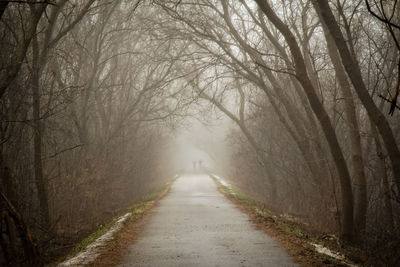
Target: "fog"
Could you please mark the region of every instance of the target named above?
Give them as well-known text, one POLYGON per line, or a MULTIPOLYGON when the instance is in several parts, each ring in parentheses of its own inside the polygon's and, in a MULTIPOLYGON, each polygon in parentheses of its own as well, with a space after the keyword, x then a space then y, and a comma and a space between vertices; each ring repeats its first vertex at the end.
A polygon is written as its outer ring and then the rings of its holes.
POLYGON ((400 260, 397 252, 400 230, 400 115, 398 100, 400 87, 400 7, 398 1, 251 0, 247 1, 165 0, 53 0, 49 1, 0 1, 1 38, 0 73, 0 150, 1 236, 0 265, 39 265, 51 262, 101 226, 111 221, 122 212, 171 184, 177 176, 193 173, 222 177, 242 194, 278 216, 288 216, 317 235, 327 234, 342 244, 348 244, 364 251, 359 264, 378 266, 386 264, 395 266, 400 260))
POLYGON ((222 160, 217 157, 226 158, 229 150, 229 145, 226 136, 231 125, 226 119, 220 118, 215 118, 214 121, 206 123, 196 119, 187 119, 184 126, 177 130, 173 135, 171 146, 173 151, 170 156, 171 164, 177 172, 190 171, 193 169, 193 163, 201 161, 204 168, 215 170, 216 169, 222 169, 217 166, 222 163, 222 160))
POLYGON ((180 132, 176 139, 173 143, 172 146, 176 148, 173 158, 173 163, 176 169, 184 171, 194 167, 191 165, 195 162, 202 161, 204 166, 213 167, 215 163, 213 161, 211 156, 202 148, 200 143, 206 139, 203 138, 210 138, 211 136, 206 128, 198 127, 191 127, 192 129, 180 132))

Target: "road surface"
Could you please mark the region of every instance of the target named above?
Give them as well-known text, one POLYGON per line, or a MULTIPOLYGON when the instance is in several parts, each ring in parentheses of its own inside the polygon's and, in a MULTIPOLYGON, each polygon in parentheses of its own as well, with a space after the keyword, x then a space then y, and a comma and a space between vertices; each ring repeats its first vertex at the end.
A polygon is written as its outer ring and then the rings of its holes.
POLYGON ((238 209, 217 190, 217 186, 211 178, 204 174, 187 174, 177 179, 172 186, 169 194, 160 201, 159 205, 153 208, 145 218, 142 225, 143 229, 136 242, 129 247, 129 252, 120 266, 161 266, 165 267, 172 266, 230 266, 297 266, 286 252, 278 243, 261 231, 256 229, 247 216, 238 209))

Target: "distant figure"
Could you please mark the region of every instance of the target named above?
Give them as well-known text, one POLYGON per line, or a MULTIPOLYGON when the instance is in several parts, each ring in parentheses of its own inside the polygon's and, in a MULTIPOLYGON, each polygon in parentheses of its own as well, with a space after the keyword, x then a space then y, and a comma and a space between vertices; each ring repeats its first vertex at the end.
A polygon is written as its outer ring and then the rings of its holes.
POLYGON ((194 161, 193 162, 193 169, 196 169, 196 163, 198 162, 194 161))
POLYGON ((200 170, 202 167, 202 160, 199 160, 198 165, 200 170))

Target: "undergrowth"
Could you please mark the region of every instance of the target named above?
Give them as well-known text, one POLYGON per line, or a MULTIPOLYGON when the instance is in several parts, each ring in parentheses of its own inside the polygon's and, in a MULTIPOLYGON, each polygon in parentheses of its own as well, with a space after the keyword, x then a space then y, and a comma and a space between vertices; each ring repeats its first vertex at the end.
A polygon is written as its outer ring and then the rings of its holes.
MULTIPOLYGON (((306 246, 308 251, 314 251, 315 256, 311 256, 321 259, 324 264, 332 264, 335 266, 345 266, 345 263, 341 263, 326 255, 320 254, 313 249, 312 243, 321 245, 330 249, 333 251, 340 251, 346 254, 345 251, 341 250, 341 245, 333 236, 327 235, 319 235, 310 231, 302 224, 294 219, 290 218, 290 219, 275 213, 267 208, 265 204, 251 198, 234 185, 227 187, 220 183, 221 182, 210 174, 210 175, 215 181, 220 192, 251 214, 253 214, 256 218, 257 222, 261 222, 262 224, 273 228, 279 232, 298 241, 299 244, 306 246)), ((345 261, 350 265, 355 264, 348 259, 345 261)), ((306 264, 308 266, 318 266, 318 264, 314 265, 315 263, 310 265, 306 264)), ((354 249, 349 248, 351 252, 354 249)))
MULTIPOLYGON (((129 217, 125 222, 132 221, 136 220, 142 217, 145 212, 150 208, 151 208, 155 201, 161 198, 168 192, 173 180, 160 187, 154 191, 142 197, 140 201, 128 208, 119 212, 117 216, 112 219, 108 222, 102 225, 97 229, 79 242, 68 252, 69 257, 72 257, 83 251, 91 244, 108 231, 116 222, 120 217, 127 213, 131 213, 129 217)), ((56 266, 60 262, 60 258, 57 262, 53 262, 47 265, 49 266, 56 266)))

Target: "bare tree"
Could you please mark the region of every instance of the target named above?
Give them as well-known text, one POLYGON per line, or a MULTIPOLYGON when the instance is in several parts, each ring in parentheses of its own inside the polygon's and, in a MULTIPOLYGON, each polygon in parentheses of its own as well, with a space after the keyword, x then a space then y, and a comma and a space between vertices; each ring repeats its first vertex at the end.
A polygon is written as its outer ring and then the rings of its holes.
POLYGON ((306 68, 302 54, 295 38, 292 33, 284 23, 276 15, 267 1, 257 1, 258 4, 268 18, 282 34, 289 46, 295 62, 295 66, 296 76, 303 88, 310 102, 312 108, 319 121, 329 145, 330 150, 339 174, 340 182, 341 186, 343 219, 342 222, 342 235, 344 239, 351 240, 353 229, 353 197, 350 180, 350 175, 342 152, 340 149, 339 143, 334 133, 334 130, 325 109, 321 104, 315 92, 316 92, 306 71, 306 68))

